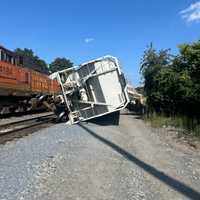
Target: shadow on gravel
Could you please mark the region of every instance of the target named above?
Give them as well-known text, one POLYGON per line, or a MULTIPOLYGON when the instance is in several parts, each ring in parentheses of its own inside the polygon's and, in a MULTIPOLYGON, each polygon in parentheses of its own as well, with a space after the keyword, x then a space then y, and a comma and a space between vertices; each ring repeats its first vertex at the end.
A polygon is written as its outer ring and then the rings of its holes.
POLYGON ((103 126, 116 125, 116 126, 119 125, 120 113, 118 110, 117 112, 111 113, 107 115, 92 119, 88 121, 88 122, 103 126))
POLYGON ((119 146, 106 139, 105 138, 100 136, 82 124, 80 122, 79 126, 89 133, 92 136, 110 147, 115 151, 121 155, 126 159, 132 162, 144 170, 170 187, 178 192, 191 199, 199 200, 200 198, 200 193, 189 186, 173 178, 158 170, 154 167, 148 164, 131 154, 127 151, 123 149, 119 146))

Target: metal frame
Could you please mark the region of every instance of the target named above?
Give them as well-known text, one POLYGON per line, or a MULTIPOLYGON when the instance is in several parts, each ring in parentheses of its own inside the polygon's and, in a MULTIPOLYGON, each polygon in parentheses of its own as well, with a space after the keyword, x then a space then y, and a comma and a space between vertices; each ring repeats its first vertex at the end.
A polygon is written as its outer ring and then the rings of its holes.
MULTIPOLYGON (((118 111, 126 107, 129 101, 129 97, 127 91, 127 84, 123 89, 123 102, 116 108, 111 105, 104 102, 87 100, 83 101, 83 100, 70 99, 69 96, 75 94, 73 93, 77 91, 77 89, 79 93, 82 87, 86 90, 91 90, 91 88, 88 88, 87 82, 89 80, 95 77, 99 77, 99 76, 108 74, 113 72, 116 71, 120 81, 120 76, 122 76, 122 73, 117 58, 116 58, 112 56, 105 56, 82 64, 78 67, 71 68, 57 72, 56 77, 59 82, 60 83, 64 99, 64 101, 69 111, 69 117, 71 124, 78 123, 76 122, 89 120, 98 117, 114 112, 118 111), (95 64, 93 63, 104 61, 104 60, 108 60, 114 62, 115 66, 115 67, 112 68, 105 71, 104 72, 102 67, 102 72, 97 73, 97 71, 100 67, 97 68, 93 70, 88 74, 82 78, 80 78, 80 74, 78 74, 78 71, 82 69, 84 67, 88 67, 88 71, 90 71, 88 66, 90 65, 88 64, 95 64), (76 81, 77 87, 72 90, 66 91, 65 87, 66 82, 64 85, 61 79, 61 74, 69 74, 69 76, 65 79, 69 78, 70 75, 79 76, 76 81), (112 108, 113 110, 105 112, 103 112, 99 114, 95 114, 95 106, 104 106, 107 108, 112 108), (91 110, 93 112, 93 116, 90 116, 86 117, 80 116, 81 112, 87 115, 87 110, 91 110), (75 104, 78 108, 74 112, 72 108, 71 110, 72 103, 75 104), (80 108, 81 105, 85 105, 84 108, 80 108), (84 88, 85 84, 87 87, 84 88)), ((88 91, 85 91, 88 97, 89 94, 88 91)), ((120 82, 119 84, 124 84, 120 82)))

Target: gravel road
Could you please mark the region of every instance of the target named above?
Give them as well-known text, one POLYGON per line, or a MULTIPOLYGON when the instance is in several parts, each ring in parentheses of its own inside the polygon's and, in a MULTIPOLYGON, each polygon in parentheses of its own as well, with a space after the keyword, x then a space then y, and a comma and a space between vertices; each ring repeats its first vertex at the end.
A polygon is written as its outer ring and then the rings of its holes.
POLYGON ((126 111, 122 111, 120 116, 118 125, 117 114, 116 116, 88 123, 82 123, 71 126, 64 123, 53 126, 16 140, 0 145, 0 199, 3 200, 41 200, 92 200, 96 199, 103 200, 124 200, 128 199, 133 200, 142 200, 146 199, 153 200, 157 199, 161 200, 192 199, 200 199, 200 153, 199 149, 194 149, 186 144, 181 144, 171 136, 166 137, 159 133, 153 131, 138 117, 126 111))

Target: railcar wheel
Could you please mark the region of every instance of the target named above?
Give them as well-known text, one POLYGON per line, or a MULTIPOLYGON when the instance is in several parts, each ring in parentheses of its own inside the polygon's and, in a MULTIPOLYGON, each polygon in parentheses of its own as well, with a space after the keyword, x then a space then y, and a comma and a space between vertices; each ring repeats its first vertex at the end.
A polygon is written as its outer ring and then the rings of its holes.
POLYGON ((7 114, 9 114, 10 113, 9 108, 10 107, 3 107, 0 114, 2 115, 7 114))

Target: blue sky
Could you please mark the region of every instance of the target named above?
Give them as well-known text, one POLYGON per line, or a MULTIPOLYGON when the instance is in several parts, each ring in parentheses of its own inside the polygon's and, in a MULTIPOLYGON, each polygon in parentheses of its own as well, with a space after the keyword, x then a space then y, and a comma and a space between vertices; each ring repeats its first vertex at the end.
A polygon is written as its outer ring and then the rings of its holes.
POLYGON ((12 1, 2 1, 0 7, 1 10, 0 15, 1 22, 0 31, 0 43, 6 47, 11 49, 28 47, 26 48, 32 48, 37 55, 44 59, 49 63, 56 57, 67 57, 77 64, 108 54, 118 57, 122 65, 124 71, 128 79, 136 86, 140 83, 139 67, 140 61, 146 46, 152 41, 156 48, 171 48, 173 53, 177 52, 177 44, 195 41, 200 39, 200 1, 188 0, 113 0, 36 0, 14 0, 12 1))

